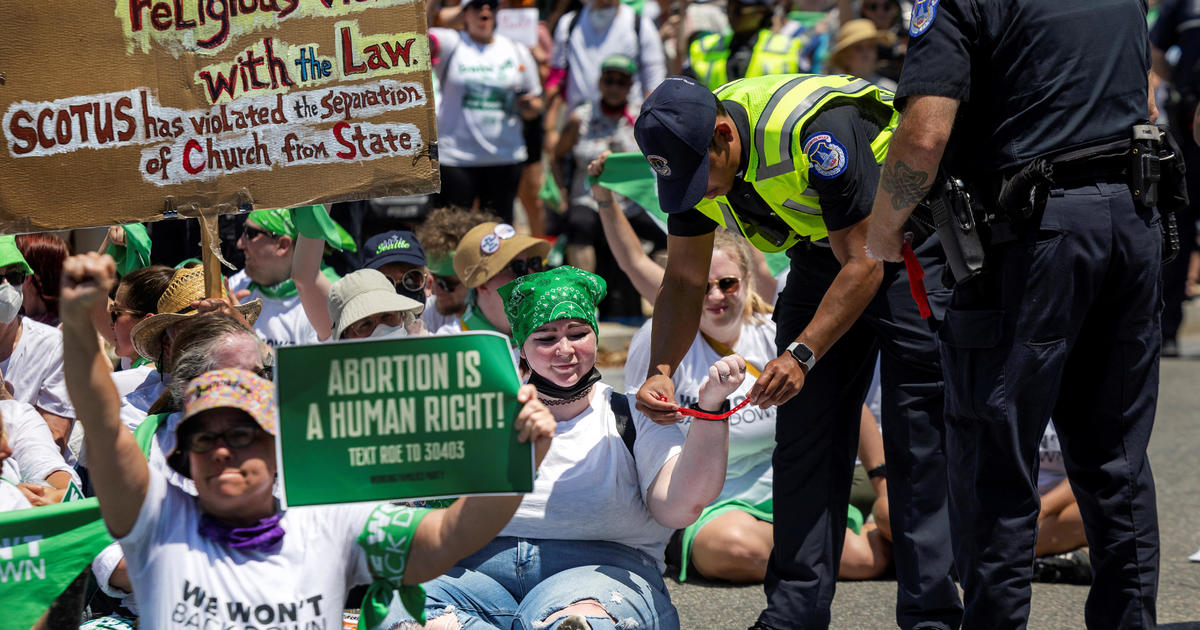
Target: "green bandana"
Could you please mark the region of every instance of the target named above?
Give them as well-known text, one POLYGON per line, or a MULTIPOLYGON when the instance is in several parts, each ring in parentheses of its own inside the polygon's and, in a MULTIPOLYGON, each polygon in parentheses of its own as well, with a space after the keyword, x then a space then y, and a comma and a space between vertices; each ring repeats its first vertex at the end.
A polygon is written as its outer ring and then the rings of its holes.
POLYGON ((58 596, 92 561, 97 554, 112 542, 100 515, 98 501, 94 498, 29 509, 0 513, 0 573, 5 579, 2 588, 4 595, 4 627, 27 628, 32 626, 58 596))
POLYGON ((10 234, 5 236, 0 236, 0 267, 4 267, 12 265, 19 265, 26 274, 33 274, 33 271, 26 261, 15 243, 15 237, 10 234))
POLYGON ((398 590, 404 609, 421 624, 425 623, 425 591, 421 585, 406 586, 401 583, 408 563, 411 544, 421 520, 431 510, 386 504, 374 508, 356 542, 365 552, 368 567, 374 580, 369 586, 362 602, 358 630, 366 630, 381 626, 388 613, 388 604, 394 591, 398 590))
POLYGON ((597 304, 606 296, 606 284, 603 278, 575 267, 566 266, 551 270, 523 276, 501 287, 498 292, 504 301, 505 311, 512 328, 512 336, 518 347, 522 346, 532 331, 549 322, 567 319, 584 319, 594 330, 598 330, 596 319, 597 304))
POLYGON ((427 267, 433 275, 447 277, 454 277, 457 275, 453 265, 453 260, 457 250, 452 250, 449 254, 432 256, 427 256, 427 267))
POLYGON ((257 210, 250 213, 248 218, 266 231, 278 236, 286 236, 295 238, 297 231, 290 211, 286 209, 272 209, 270 210, 257 210))
POLYGON ((125 237, 125 245, 110 244, 106 253, 116 261, 118 274, 123 276, 149 265, 152 243, 146 227, 138 223, 123 226, 125 237))
POLYGON ((291 209, 291 216, 295 229, 300 235, 310 238, 323 240, 332 248, 339 251, 345 250, 352 251, 357 251, 357 245, 351 235, 336 222, 330 216, 324 205, 318 204, 291 209))
MULTIPOLYGON (((298 292, 293 279, 289 277, 285 280, 274 285, 268 286, 264 286, 252 281, 248 285, 249 290, 259 292, 263 297, 273 299, 286 299, 297 296, 298 292)), ((331 268, 323 265, 320 272, 332 283, 338 281, 341 277, 331 268)))

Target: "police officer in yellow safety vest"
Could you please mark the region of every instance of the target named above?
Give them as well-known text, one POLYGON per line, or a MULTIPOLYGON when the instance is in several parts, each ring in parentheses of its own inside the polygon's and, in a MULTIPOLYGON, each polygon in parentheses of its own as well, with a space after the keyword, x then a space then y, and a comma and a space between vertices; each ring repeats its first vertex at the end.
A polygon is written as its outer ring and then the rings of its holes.
POLYGON ((803 39, 771 32, 772 5, 770 0, 728 0, 727 11, 733 33, 713 33, 702 35, 691 42, 689 49, 689 66, 684 70, 685 74, 714 89, 734 79, 779 74, 796 73, 802 70, 803 39))
POLYGON ((644 102, 634 135, 655 173, 661 208, 668 213, 669 256, 654 318, 649 372, 637 395, 637 407, 661 425, 678 422, 671 376, 694 338, 702 310, 715 231, 720 225, 739 233, 764 252, 788 250, 791 272, 775 307, 777 358, 768 363, 748 397, 759 407, 780 406, 774 456, 774 546, 765 577, 767 603, 754 628, 820 628, 828 625, 844 533, 862 403, 880 353, 883 434, 887 464, 872 471, 872 477, 886 476, 898 586, 897 621, 900 628, 959 628, 962 608, 954 581, 946 500, 946 463, 942 445, 942 376, 933 330, 949 296, 939 280, 945 260, 936 236, 913 222, 915 252, 924 269, 932 318, 922 319, 903 265, 874 261, 864 251, 868 219, 887 146, 898 121, 890 92, 850 76, 774 75, 734 81, 713 92, 688 77, 669 77, 644 102))

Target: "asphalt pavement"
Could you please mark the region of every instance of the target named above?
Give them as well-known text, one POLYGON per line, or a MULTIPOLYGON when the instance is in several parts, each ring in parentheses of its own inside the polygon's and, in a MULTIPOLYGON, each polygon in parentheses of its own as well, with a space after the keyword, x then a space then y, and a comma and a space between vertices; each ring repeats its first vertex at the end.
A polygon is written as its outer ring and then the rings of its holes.
MULTIPOLYGON (((1200 529, 1190 518, 1200 516, 1200 334, 1200 300, 1192 300, 1181 336, 1182 354, 1189 358, 1162 360, 1159 405, 1149 453, 1156 479, 1161 541, 1158 611, 1159 627, 1165 630, 1200 630, 1200 563, 1190 562, 1188 556, 1200 549, 1200 529)), ((743 629, 751 625, 766 602, 761 585, 744 586, 710 583, 679 583, 669 577, 667 584, 680 615, 682 630, 743 629)), ((894 578, 859 582, 840 581, 832 608, 832 629, 880 629, 893 627, 896 586, 894 578)), ((1028 628, 1067 629, 1085 628, 1083 612, 1088 590, 1085 586, 1034 584, 1028 628)), ((617 387, 623 384, 621 369, 603 369, 604 381, 617 387)))

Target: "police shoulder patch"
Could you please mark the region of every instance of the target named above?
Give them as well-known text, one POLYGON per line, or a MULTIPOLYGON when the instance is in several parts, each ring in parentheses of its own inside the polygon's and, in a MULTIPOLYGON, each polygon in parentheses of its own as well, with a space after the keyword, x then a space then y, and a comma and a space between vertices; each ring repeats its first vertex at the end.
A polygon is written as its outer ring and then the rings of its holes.
POLYGON ((804 142, 804 151, 810 163, 810 170, 819 177, 829 179, 836 177, 846 170, 848 163, 848 157, 846 149, 832 134, 821 132, 811 136, 804 142))
POLYGON ((938 5, 940 0, 916 0, 913 5, 911 13, 909 33, 910 37, 916 37, 927 31, 936 17, 938 5))

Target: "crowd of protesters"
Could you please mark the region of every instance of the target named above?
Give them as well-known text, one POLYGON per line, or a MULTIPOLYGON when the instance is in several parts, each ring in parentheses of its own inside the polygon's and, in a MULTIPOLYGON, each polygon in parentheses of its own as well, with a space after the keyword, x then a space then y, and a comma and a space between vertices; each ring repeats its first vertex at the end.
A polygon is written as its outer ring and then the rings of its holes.
MULTIPOLYGON (((370 584, 361 607, 377 609, 378 628, 532 627, 565 629, 679 627, 663 577, 761 583, 771 554, 776 407, 743 407, 721 422, 654 423, 629 403, 649 369, 653 306, 664 278, 665 220, 646 201, 596 184, 613 155, 638 151, 633 129, 642 100, 670 75, 687 75, 713 88, 742 76, 800 72, 849 74, 893 90, 903 62, 910 4, 893 0, 733 0, 628 2, 561 0, 541 6, 467 0, 455 7, 429 2, 442 192, 417 202, 418 216, 398 220, 368 203, 263 210, 221 219, 225 251, 243 263, 218 297, 207 296, 197 250, 163 225, 116 226, 99 251, 52 233, 0 238, 0 513, 96 495, 112 544, 95 557, 85 579, 96 586, 65 615, 101 627, 183 628, 171 609, 179 594, 197 583, 221 602, 309 602, 305 618, 329 628, 341 625, 351 587, 370 584), (280 511, 274 445, 280 420, 272 374, 277 346, 483 331, 507 335, 523 382, 514 432, 535 446, 538 475, 532 492, 520 497, 467 497, 440 508, 388 504, 280 511), (640 325, 625 357, 625 393, 599 382, 598 318, 640 325), (506 10, 538 11, 540 21, 530 33, 500 32, 506 10), (367 543, 363 527, 382 516, 399 548, 367 543)), ((787 277, 741 237, 722 230, 716 235, 698 333, 672 379, 679 404, 714 414, 741 404, 776 351, 773 304, 787 277)), ((838 571, 842 579, 875 579, 890 568, 892 541, 877 378, 860 416, 858 459, 838 571)), ((1037 577, 1084 584, 1091 578, 1083 528, 1052 423, 1042 440, 1037 577)), ((1177 301, 1195 295, 1200 267, 1194 253, 1171 272, 1177 301)), ((1155 56, 1164 91, 1191 92, 1170 84, 1168 56, 1155 56)), ((66 627, 44 617, 38 627, 66 627)))

